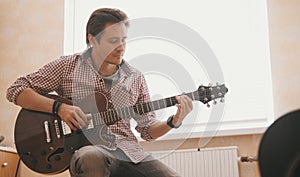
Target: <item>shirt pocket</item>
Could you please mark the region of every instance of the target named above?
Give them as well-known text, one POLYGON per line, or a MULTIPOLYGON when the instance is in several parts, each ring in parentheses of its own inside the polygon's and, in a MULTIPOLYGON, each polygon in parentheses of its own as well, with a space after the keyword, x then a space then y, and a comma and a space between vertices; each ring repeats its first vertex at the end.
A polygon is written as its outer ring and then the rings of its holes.
POLYGON ((115 108, 121 108, 129 106, 135 105, 138 99, 138 94, 135 89, 129 89, 125 87, 118 87, 117 89, 113 89, 111 93, 112 102, 113 102, 115 108))

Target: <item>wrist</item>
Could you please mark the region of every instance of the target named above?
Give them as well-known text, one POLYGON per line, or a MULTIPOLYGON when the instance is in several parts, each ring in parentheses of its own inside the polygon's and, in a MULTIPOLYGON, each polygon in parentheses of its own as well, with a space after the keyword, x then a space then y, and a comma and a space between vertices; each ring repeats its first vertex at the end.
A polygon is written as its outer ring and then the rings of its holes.
POLYGON ((167 121, 167 125, 172 128, 179 128, 182 124, 183 123, 177 124, 179 123, 175 122, 174 115, 173 115, 169 117, 167 121))
POLYGON ((59 109, 63 103, 61 101, 55 100, 53 103, 52 109, 52 113, 57 116, 58 116, 59 109))

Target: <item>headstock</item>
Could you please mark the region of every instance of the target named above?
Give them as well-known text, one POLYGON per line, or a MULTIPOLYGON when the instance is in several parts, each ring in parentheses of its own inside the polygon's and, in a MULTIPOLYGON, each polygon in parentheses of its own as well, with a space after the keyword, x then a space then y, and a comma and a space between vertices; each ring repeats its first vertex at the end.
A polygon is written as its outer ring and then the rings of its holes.
POLYGON ((205 105, 206 103, 208 107, 210 107, 209 102, 212 101, 213 101, 214 104, 218 103, 216 101, 217 98, 221 98, 220 102, 224 102, 224 97, 227 92, 228 92, 228 88, 226 88, 224 84, 220 85, 219 83, 216 83, 216 86, 214 86, 211 84, 208 85, 210 86, 199 86, 198 90, 197 90, 199 98, 198 100, 204 103, 205 105))

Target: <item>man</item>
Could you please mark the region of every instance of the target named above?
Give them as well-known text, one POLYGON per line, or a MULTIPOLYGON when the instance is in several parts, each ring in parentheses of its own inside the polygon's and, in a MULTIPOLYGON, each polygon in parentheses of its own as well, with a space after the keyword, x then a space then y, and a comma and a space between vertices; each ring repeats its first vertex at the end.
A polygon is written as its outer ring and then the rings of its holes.
MULTIPOLYGON (((86 42, 88 46, 87 50, 81 53, 62 57, 49 63, 37 71, 26 76, 18 78, 12 86, 7 91, 7 99, 24 108, 34 110, 56 114, 74 131, 85 127, 92 118, 90 114, 84 112, 79 106, 69 105, 47 97, 44 95, 54 91, 61 96, 70 99, 75 103, 92 94, 99 93, 103 94, 107 100, 107 109, 113 109, 145 103, 150 101, 147 85, 143 74, 131 66, 122 58, 125 51, 128 23, 128 19, 126 14, 118 9, 106 8, 101 8, 94 11, 89 18, 86 29, 86 42)), ((111 125, 106 126, 107 132, 111 132, 115 139, 113 143, 116 146, 107 146, 99 144, 94 146, 84 146, 74 153, 70 163, 70 174, 74 177, 92 176, 99 177, 139 177, 143 176, 160 177, 164 177, 179 176, 175 172, 151 156, 144 152, 130 128, 130 119, 134 119, 137 123, 136 130, 140 133, 142 138, 148 141, 152 141, 165 134, 173 128, 179 127, 186 116, 192 109, 192 100, 186 95, 176 96, 178 109, 175 115, 169 117, 168 121, 158 121, 155 117, 154 112, 145 112, 141 114, 131 115, 131 117, 124 117, 111 125)))

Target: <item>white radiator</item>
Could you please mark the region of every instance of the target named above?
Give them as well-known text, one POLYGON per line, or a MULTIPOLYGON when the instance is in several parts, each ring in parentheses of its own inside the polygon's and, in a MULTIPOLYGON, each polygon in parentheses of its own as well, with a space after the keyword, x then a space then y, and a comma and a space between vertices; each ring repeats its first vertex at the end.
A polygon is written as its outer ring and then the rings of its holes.
POLYGON ((183 150, 169 151, 162 151, 152 152, 151 154, 172 168, 177 172, 183 177, 239 177, 238 166, 238 148, 235 146, 227 146, 229 147, 208 148, 204 148, 199 151, 196 149, 183 150))

